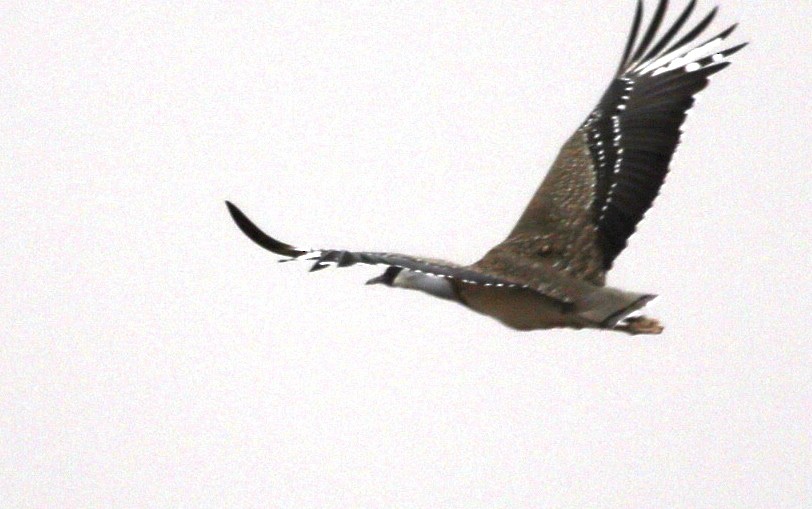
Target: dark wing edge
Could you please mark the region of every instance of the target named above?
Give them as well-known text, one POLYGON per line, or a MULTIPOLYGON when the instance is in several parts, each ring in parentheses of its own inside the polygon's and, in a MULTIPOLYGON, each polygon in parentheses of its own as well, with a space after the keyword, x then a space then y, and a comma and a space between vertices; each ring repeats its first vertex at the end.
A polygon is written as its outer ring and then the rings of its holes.
POLYGON ((621 63, 615 77, 595 109, 582 126, 596 170, 596 185, 593 213, 605 270, 611 268, 614 260, 625 247, 636 226, 653 203, 664 181, 673 155, 680 140, 682 125, 695 100, 695 95, 706 87, 710 76, 729 66, 728 57, 744 47, 746 43, 724 49, 716 49, 736 28, 735 24, 701 44, 693 43, 712 22, 718 12, 716 7, 675 43, 671 44, 688 21, 696 5, 696 0, 690 2, 670 27, 657 39, 668 5, 668 0, 660 1, 642 38, 637 42, 643 16, 643 2, 638 0, 637 9, 621 63))
MULTIPOLYGON (((232 218, 243 233, 261 247, 274 253, 286 257, 278 261, 284 262, 303 259, 314 261, 310 271, 317 271, 331 266, 346 267, 357 264, 376 265, 386 265, 392 268, 403 270, 404 269, 437 277, 455 279, 464 283, 507 288, 525 288, 543 292, 543 289, 536 288, 500 277, 490 275, 462 266, 395 253, 375 252, 360 252, 332 249, 300 249, 270 237, 257 226, 237 207, 233 203, 226 201, 227 207, 232 218)), ((387 280, 391 281, 397 273, 387 269, 387 280)))
POLYGON ((285 243, 279 241, 269 236, 258 227, 237 207, 233 203, 226 201, 227 208, 232 218, 242 232, 254 242, 265 249, 280 255, 289 257, 295 259, 310 252, 309 250, 301 250, 285 243))

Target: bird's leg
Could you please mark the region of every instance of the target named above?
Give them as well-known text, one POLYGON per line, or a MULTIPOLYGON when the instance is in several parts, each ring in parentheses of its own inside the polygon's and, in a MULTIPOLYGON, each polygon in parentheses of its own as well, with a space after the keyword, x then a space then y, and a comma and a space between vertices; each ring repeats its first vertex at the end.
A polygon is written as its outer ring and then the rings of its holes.
POLYGON ((642 316, 628 317, 614 327, 614 330, 625 332, 632 335, 647 334, 656 335, 662 333, 664 327, 660 324, 658 320, 642 316))

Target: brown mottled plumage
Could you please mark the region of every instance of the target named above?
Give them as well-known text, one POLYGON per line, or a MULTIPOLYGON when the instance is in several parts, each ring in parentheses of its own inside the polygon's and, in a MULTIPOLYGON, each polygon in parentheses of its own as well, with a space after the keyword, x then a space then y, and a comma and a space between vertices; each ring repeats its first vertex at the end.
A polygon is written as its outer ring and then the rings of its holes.
POLYGON ((656 39, 668 6, 668 0, 660 0, 647 29, 638 43, 643 13, 642 0, 638 0, 637 10, 624 54, 617 72, 596 108, 563 146, 558 157, 509 236, 476 263, 465 267, 445 261, 392 253, 333 250, 301 250, 267 236, 238 209, 227 201, 230 213, 241 230, 259 245, 290 260, 304 258, 315 260, 311 272, 334 264, 340 268, 358 263, 389 266, 382 275, 367 282, 418 290, 443 299, 453 300, 520 330, 560 327, 609 329, 635 334, 659 334, 663 328, 656 320, 629 316, 656 296, 649 294, 629 292, 605 286, 607 272, 659 192, 681 133, 680 127, 698 92, 707 86, 709 76, 730 65, 726 58, 742 48, 743 44, 719 51, 713 49, 732 33, 736 24, 701 44, 693 44, 715 18, 716 8, 674 43, 696 7, 696 0, 691 0, 672 26, 656 39))
POLYGON ((550 170, 507 239, 495 247, 474 266, 486 272, 493 270, 495 262, 507 252, 524 256, 573 277, 600 286, 605 285, 605 274, 597 241, 597 235, 591 212, 595 195, 595 182, 594 169, 583 129, 579 129, 564 145, 550 170))

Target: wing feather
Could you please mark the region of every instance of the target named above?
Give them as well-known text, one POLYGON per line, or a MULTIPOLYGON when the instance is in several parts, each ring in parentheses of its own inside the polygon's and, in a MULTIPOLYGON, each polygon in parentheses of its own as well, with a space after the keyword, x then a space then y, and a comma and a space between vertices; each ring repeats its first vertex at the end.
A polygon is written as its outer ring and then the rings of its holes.
POLYGON ((675 22, 665 35, 662 36, 660 40, 642 59, 645 60, 649 60, 656 55, 660 54, 661 50, 667 46, 679 32, 690 17, 696 5, 696 0, 691 0, 691 1, 680 16, 675 22))
POLYGON ((643 4, 642 0, 638 0, 635 16, 627 41, 623 56, 618 69, 617 74, 620 74, 628 65, 628 61, 635 46, 638 33, 641 25, 643 14, 643 4))
POLYGON ((689 3, 677 20, 650 50, 649 46, 663 22, 667 1, 661 0, 643 39, 606 91, 596 108, 583 125, 595 169, 596 192, 593 210, 604 269, 608 271, 658 194, 681 136, 681 126, 694 102, 695 95, 707 86, 709 77, 729 65, 728 57, 743 48, 743 44, 720 50, 714 49, 733 33, 738 25, 733 25, 700 44, 691 45, 710 25, 718 12, 715 7, 690 31, 667 49, 663 50, 685 25, 694 9, 694 2, 689 3))
POLYGON ((714 20, 718 12, 718 7, 714 7, 705 18, 704 18, 690 31, 677 42, 666 50, 661 53, 663 54, 668 54, 676 50, 693 42, 714 20))
POLYGON ((668 6, 668 0, 660 0, 660 1, 647 31, 639 46, 636 51, 632 60, 637 61, 641 58, 646 51, 653 40, 661 24, 668 6))
POLYGON ((230 214, 242 232, 257 244, 267 250, 285 257, 281 261, 304 260, 315 261, 309 271, 318 271, 331 266, 342 268, 358 264, 373 265, 382 265, 426 274, 442 278, 454 279, 463 283, 509 288, 523 288, 537 291, 567 304, 571 303, 571 298, 552 287, 522 279, 492 275, 471 267, 461 266, 445 261, 416 257, 397 253, 381 252, 361 252, 333 249, 299 249, 271 237, 254 224, 240 209, 230 202, 226 202, 230 214))
POLYGON ((533 260, 543 259, 570 276, 602 285, 608 271, 658 194, 681 136, 681 127, 697 93, 707 86, 709 77, 728 66, 728 58, 747 44, 742 44, 727 48, 719 48, 738 26, 734 24, 699 45, 695 43, 718 15, 715 7, 681 37, 680 32, 686 27, 696 7, 696 0, 691 0, 662 36, 657 37, 667 12, 669 1, 660 0, 641 38, 644 8, 642 0, 638 3, 619 69, 595 108, 573 136, 565 143, 552 167, 503 245, 533 260))

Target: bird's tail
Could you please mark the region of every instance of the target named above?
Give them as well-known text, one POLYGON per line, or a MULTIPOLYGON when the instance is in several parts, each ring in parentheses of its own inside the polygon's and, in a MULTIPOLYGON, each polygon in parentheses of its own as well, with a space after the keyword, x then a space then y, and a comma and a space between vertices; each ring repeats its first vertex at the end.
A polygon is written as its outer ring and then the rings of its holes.
POLYGON ((586 321, 600 328, 613 328, 624 318, 643 307, 657 295, 629 292, 609 287, 596 287, 595 291, 589 293, 582 301, 577 304, 577 314, 586 321))

